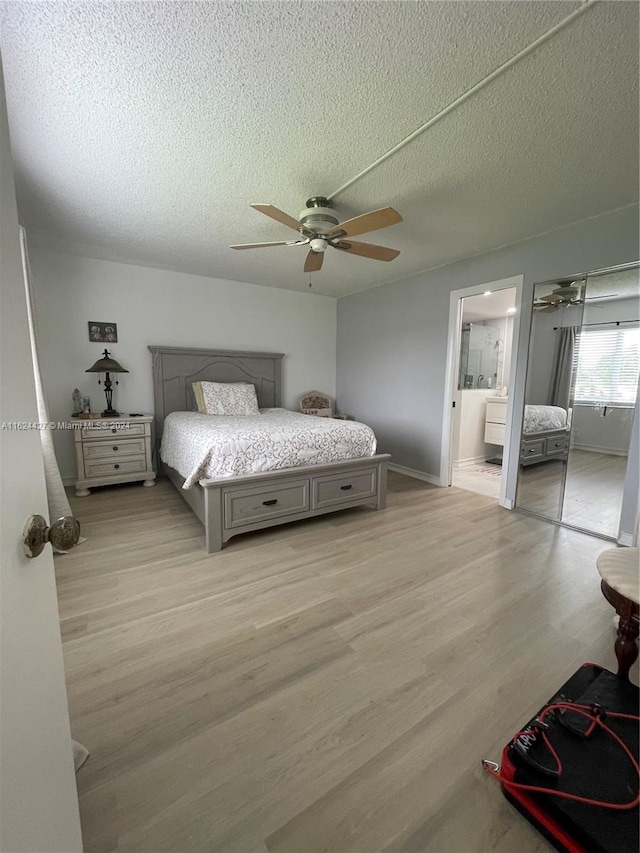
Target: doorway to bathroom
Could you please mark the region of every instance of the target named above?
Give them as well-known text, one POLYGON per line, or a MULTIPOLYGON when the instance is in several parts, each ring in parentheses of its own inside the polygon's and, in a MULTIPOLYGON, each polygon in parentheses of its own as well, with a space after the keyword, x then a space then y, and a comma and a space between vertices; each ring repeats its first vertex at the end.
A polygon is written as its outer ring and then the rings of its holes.
POLYGON ((503 463, 510 419, 509 391, 515 367, 514 332, 517 325, 519 287, 511 279, 472 289, 468 295, 459 296, 454 310, 455 324, 451 330, 451 414, 449 436, 448 482, 452 486, 489 497, 509 506, 500 498, 506 496, 502 477, 506 467, 503 463))

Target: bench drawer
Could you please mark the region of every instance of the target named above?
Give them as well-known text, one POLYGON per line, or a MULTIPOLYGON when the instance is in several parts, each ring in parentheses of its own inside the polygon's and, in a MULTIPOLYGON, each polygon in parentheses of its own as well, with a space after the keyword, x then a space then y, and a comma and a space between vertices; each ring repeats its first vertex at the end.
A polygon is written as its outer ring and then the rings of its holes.
POLYGON ((537 439, 539 440, 524 441, 521 446, 521 460, 524 462, 531 459, 538 459, 544 457, 545 453, 545 439, 537 439))
POLYGON ((223 493, 224 525, 226 529, 248 525, 267 519, 276 518, 307 511, 310 507, 309 494, 309 479, 303 479, 267 487, 261 486, 244 489, 229 489, 223 493))
POLYGON ((376 495, 377 487, 377 469, 372 467, 359 470, 350 475, 340 474, 313 478, 312 485, 312 508, 317 509, 348 502, 361 498, 376 495))
POLYGON ((548 437, 547 436, 545 452, 547 457, 555 457, 559 456, 563 457, 568 454, 569 446, 569 437, 556 438, 548 437))

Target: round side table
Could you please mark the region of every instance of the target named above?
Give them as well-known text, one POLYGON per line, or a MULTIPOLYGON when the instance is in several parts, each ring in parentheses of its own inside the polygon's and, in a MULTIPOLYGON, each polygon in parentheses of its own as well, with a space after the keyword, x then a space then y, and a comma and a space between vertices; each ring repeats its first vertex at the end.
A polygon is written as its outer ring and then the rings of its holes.
POLYGON ((615 651, 618 662, 618 676, 628 680, 629 671, 638 656, 637 640, 640 632, 639 614, 640 606, 640 553, 638 548, 619 547, 607 550, 600 554, 596 562, 601 579, 601 589, 605 598, 615 609, 620 618, 615 646, 615 651))

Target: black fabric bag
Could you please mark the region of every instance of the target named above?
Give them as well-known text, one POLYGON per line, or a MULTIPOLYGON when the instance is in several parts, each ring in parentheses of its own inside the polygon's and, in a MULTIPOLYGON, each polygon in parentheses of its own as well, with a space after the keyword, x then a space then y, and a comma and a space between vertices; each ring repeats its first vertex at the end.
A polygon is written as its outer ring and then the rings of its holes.
POLYGON ((593 664, 585 664, 571 677, 538 713, 504 749, 500 773, 504 796, 562 853, 637 853, 639 846, 639 812, 637 804, 633 809, 620 810, 574 801, 543 793, 519 790, 509 785, 509 781, 568 793, 594 800, 624 804, 631 803, 638 794, 638 774, 631 761, 615 738, 581 714, 567 710, 543 711, 550 705, 567 702, 591 707, 590 713, 599 717, 606 726, 619 737, 638 762, 638 721, 611 717, 611 711, 638 717, 639 691, 634 685, 593 664), (542 713, 544 721, 541 728, 536 722, 542 713), (561 773, 556 773, 557 759, 561 762, 561 773), (547 741, 540 733, 542 728, 547 741))

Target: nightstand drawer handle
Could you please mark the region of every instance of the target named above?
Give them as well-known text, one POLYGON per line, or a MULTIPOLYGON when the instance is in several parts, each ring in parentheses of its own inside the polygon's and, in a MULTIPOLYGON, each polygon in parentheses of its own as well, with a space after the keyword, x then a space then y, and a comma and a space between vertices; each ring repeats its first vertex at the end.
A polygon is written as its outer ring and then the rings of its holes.
POLYGON ((277 504, 277 499, 272 499, 264 501, 263 500, 263 505, 268 506, 272 506, 276 504, 277 504))
POLYGON ((535 453, 537 449, 535 448, 530 448, 529 451, 531 453, 535 453))
POLYGON ((346 491, 350 490, 352 488, 352 484, 348 484, 350 485, 344 485, 340 487, 342 489, 340 490, 346 491))
POLYGON ((116 434, 117 433, 117 429, 113 428, 112 431, 113 434, 116 434))
POLYGON ((120 465, 119 464, 115 464, 114 467, 114 469, 119 469, 120 465))
POLYGON ((118 446, 114 446, 112 447, 113 451, 118 451, 118 446))

